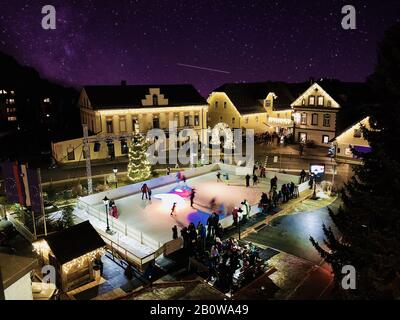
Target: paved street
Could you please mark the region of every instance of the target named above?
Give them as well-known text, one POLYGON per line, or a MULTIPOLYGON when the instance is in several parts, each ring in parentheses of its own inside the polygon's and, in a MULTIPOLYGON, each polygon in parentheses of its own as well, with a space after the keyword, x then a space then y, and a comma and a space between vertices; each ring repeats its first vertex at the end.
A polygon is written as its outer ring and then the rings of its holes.
POLYGON ((247 235, 245 240, 252 242, 265 248, 272 248, 280 253, 269 260, 269 265, 277 270, 270 277, 274 284, 280 288, 273 297, 276 299, 325 299, 329 297, 333 279, 329 265, 325 263, 310 243, 309 238, 311 235, 321 244, 323 244, 324 235, 322 229, 322 223, 335 229, 328 213, 327 204, 334 210, 340 205, 339 199, 332 203, 332 200, 324 199, 318 201, 308 200, 297 206, 294 212, 275 218, 268 224, 247 235))

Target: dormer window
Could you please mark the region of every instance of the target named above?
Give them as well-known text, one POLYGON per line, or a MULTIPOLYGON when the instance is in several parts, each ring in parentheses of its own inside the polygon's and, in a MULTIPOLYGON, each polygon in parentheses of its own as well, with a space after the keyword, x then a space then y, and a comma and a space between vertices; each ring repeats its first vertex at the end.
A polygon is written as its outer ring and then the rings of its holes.
POLYGON ((158 97, 155 93, 152 98, 153 102, 153 106, 158 106, 158 97))

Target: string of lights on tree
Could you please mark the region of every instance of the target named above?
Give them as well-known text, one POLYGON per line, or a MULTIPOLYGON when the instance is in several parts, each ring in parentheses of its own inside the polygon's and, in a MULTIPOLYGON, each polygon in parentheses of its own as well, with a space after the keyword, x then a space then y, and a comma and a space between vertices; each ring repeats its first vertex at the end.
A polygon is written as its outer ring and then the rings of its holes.
POLYGON ((139 182, 147 180, 151 177, 151 166, 147 158, 147 154, 148 144, 145 140, 143 136, 137 133, 132 139, 132 141, 129 147, 129 151, 128 156, 129 160, 128 167, 128 178, 133 182, 139 182))

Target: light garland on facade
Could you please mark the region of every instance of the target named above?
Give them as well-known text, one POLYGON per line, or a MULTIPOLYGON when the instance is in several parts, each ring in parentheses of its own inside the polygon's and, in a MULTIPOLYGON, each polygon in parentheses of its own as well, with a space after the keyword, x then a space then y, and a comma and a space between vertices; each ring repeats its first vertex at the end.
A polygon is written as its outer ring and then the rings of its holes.
POLYGON ((268 118, 268 122, 269 124, 286 125, 290 125, 292 124, 292 120, 287 118, 280 118, 274 117, 270 117, 268 118))
POLYGON ((62 268, 65 273, 69 273, 70 269, 78 270, 84 266, 89 262, 90 262, 103 255, 105 251, 105 249, 104 248, 100 248, 95 250, 77 258, 66 263, 62 266, 62 268))

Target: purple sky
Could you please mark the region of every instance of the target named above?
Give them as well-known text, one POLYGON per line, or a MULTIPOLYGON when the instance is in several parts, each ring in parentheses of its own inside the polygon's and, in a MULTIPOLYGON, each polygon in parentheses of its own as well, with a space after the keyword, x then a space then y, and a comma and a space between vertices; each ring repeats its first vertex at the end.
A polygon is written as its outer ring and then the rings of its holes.
POLYGON ((332 77, 347 81, 360 81, 373 71, 376 57, 376 44, 382 37, 385 29, 400 20, 400 0, 369 1, 299 0, 276 1, 262 0, 233 0, 229 1, 183 0, 158 1, 100 0, 69 1, 51 0, 40 1, 0 0, 0 50, 13 56, 22 63, 36 68, 46 77, 62 83, 77 86, 88 84, 118 84, 124 78, 129 84, 150 83, 192 83, 205 95, 218 86, 226 82, 275 80, 290 81, 303 81, 311 77, 332 77), (44 31, 41 27, 41 7, 47 4, 55 5, 57 12, 57 30, 44 31), (347 31, 341 28, 341 7, 346 4, 353 4, 357 11, 357 30, 347 31), (200 67, 205 69, 189 67, 185 65, 200 67))

